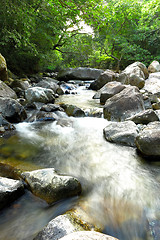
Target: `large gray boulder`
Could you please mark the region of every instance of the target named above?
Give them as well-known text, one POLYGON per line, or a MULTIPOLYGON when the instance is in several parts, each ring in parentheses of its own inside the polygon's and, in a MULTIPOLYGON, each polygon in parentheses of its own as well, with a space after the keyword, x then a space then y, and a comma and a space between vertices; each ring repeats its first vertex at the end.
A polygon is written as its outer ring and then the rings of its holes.
POLYGON ((0 80, 0 97, 3 97, 7 98, 5 97, 10 98, 17 99, 17 96, 14 90, 13 91, 10 87, 0 80))
POLYGON ((76 222, 69 214, 65 214, 57 217, 49 222, 46 227, 43 228, 34 239, 35 240, 57 240, 71 233, 79 231, 83 231, 84 230, 82 225, 82 221, 81 220, 81 225, 76 222))
POLYGON ((125 68, 119 76, 119 79, 116 81, 119 81, 125 84, 129 84, 133 86, 137 86, 139 89, 143 88, 145 83, 145 79, 149 76, 148 70, 144 64, 140 62, 136 62, 132 64, 125 68))
POLYGON ((27 118, 27 114, 23 106, 17 102, 17 100, 9 98, 0 98, 0 111, 5 119, 12 123, 17 123, 23 121, 27 118))
POLYGON ((101 104, 105 104, 106 100, 118 93, 122 91, 126 86, 124 85, 119 82, 114 81, 112 82, 107 83, 102 89, 98 90, 101 91, 100 98, 100 102, 101 104))
POLYGON ((0 80, 4 81, 8 80, 8 77, 7 66, 5 58, 0 54, 0 80))
POLYGON ((154 61, 149 65, 148 70, 150 73, 159 72, 160 72, 160 63, 158 61, 154 61))
POLYGON ((127 87, 119 93, 108 99, 105 104, 103 109, 104 117, 105 118, 109 120, 118 121, 122 121, 129 117, 130 117, 143 110, 145 110, 143 98, 142 94, 140 92, 137 87, 133 86, 129 86, 127 87))
POLYGON ((54 112, 38 111, 34 111, 26 120, 27 122, 31 122, 40 121, 38 122, 43 121, 53 121, 58 120, 59 116, 55 113, 57 113, 56 111, 54 112))
POLYGON ((38 87, 40 87, 49 89, 53 90, 54 93, 56 93, 58 88, 59 88, 58 81, 51 78, 45 77, 47 78, 43 78, 40 82, 35 85, 38 87))
POLYGON ((3 177, 0 177, 0 209, 1 209, 11 203, 19 197, 24 193, 24 186, 22 182, 23 181, 15 180, 3 177))
POLYGON ((28 88, 25 92, 25 96, 26 100, 30 103, 35 102, 49 103, 54 103, 55 99, 55 96, 53 90, 45 88, 39 87, 31 87, 33 88, 28 88))
POLYGON ((62 81, 75 80, 94 80, 98 78, 99 76, 103 71, 104 70, 92 68, 79 67, 77 68, 70 68, 63 70, 58 73, 57 79, 61 81, 64 80, 62 81))
POLYGON ((82 231, 78 232, 72 233, 60 239, 61 240, 119 240, 116 238, 112 237, 108 235, 103 234, 98 232, 92 231, 82 231))
POLYGON ((154 95, 155 96, 160 97, 160 72, 155 72, 157 73, 152 73, 150 74, 148 79, 145 81, 145 85, 143 89, 148 92, 154 95))
POLYGON ((126 121, 124 122, 111 122, 105 127, 103 131, 105 139, 110 142, 116 143, 129 146, 135 147, 135 138, 137 137, 138 133, 138 129, 135 123, 131 121, 126 121))
POLYGON ((28 185, 32 193, 39 197, 43 199, 48 203, 50 204, 62 199, 73 196, 78 195, 81 191, 81 186, 79 182, 76 178, 69 176, 58 175, 55 170, 54 168, 49 168, 47 169, 42 169, 29 172, 26 172, 22 173, 22 176, 28 185))
POLYGON ((154 110, 152 109, 147 109, 149 110, 145 110, 141 112, 140 112, 129 118, 126 120, 130 120, 137 124, 147 124, 151 122, 157 121, 159 120, 158 116, 154 110))
POLYGON ((150 156, 160 156, 160 122, 154 122, 150 123, 145 127, 140 132, 136 138, 136 145, 140 152, 141 152, 145 155, 150 156))
POLYGON ((95 81, 91 83, 89 88, 93 90, 98 90, 102 88, 106 83, 114 81, 118 78, 118 74, 108 69, 106 71, 101 73, 101 74, 95 81))

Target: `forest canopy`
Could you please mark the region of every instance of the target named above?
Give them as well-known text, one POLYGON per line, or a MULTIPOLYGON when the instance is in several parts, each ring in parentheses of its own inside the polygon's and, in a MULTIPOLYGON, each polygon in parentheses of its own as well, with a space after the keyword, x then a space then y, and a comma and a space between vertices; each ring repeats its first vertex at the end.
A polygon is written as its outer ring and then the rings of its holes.
POLYGON ((153 60, 160 60, 160 1, 158 0, 77 0, 1 0, 0 19, 0 51, 7 61, 9 69, 14 72, 29 72, 44 71, 48 70, 55 71, 68 67, 76 67, 80 66, 101 68, 105 69, 109 68, 117 70, 121 69, 135 61, 141 61, 147 65, 153 60), (83 25, 92 27, 92 32, 87 32, 87 28, 82 30, 83 25))

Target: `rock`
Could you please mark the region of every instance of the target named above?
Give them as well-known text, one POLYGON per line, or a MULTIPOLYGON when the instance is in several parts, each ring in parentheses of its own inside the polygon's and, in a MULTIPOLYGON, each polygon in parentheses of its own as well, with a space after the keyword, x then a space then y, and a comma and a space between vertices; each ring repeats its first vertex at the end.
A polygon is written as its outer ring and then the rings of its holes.
POLYGON ((5 81, 9 80, 8 79, 7 65, 6 62, 5 58, 0 54, 0 80, 5 81))
POLYGON ((145 110, 144 105, 143 97, 141 93, 139 91, 137 87, 133 86, 129 86, 127 87, 119 93, 115 95, 107 100, 103 109, 104 117, 105 118, 109 120, 118 121, 122 121, 129 117, 130 117, 136 113, 140 112, 143 110, 145 110))
MULTIPOLYGON (((70 214, 63 214, 65 215, 61 215, 50 221, 44 229, 40 232, 38 234, 34 239, 35 240, 53 240, 51 239, 57 240, 71 233, 79 231, 83 231, 84 230, 82 220, 80 225, 74 220, 70 214)), ((80 223, 80 220, 79 221, 80 223)))
POLYGON ((106 83, 114 81, 118 78, 118 74, 108 69, 106 71, 101 73, 101 74, 95 81, 91 83, 89 88, 93 90, 98 90, 102 88, 106 83))
POLYGON ((41 81, 35 85, 38 87, 40 87, 49 89, 53 90, 53 91, 55 94, 58 88, 59 88, 58 81, 51 78, 43 78, 42 81, 41 81))
POLYGON ((55 169, 53 168, 49 168, 45 169, 42 169, 29 172, 26 172, 22 173, 22 176, 28 185, 33 194, 43 199, 48 203, 50 204, 62 199, 80 194, 81 190, 81 186, 79 182, 76 178, 69 176, 58 175, 55 171, 55 169))
POLYGON ((153 109, 147 109, 149 110, 145 110, 141 112, 140 112, 129 118, 126 120, 130 120, 137 124, 148 124, 150 122, 158 121, 159 119, 156 113, 153 109))
POLYGON ((98 232, 92 231, 80 231, 78 232, 72 233, 68 235, 63 237, 64 238, 60 238, 60 240, 119 240, 115 238, 108 235, 103 234, 98 232))
POLYGON ((122 83, 118 82, 114 81, 115 82, 110 82, 105 85, 104 87, 99 90, 100 92, 101 90, 100 98, 100 102, 101 104, 105 104, 106 100, 118 93, 122 91, 126 86, 121 84, 122 83))
POLYGON ((160 63, 158 61, 154 61, 149 65, 148 70, 150 73, 160 72, 160 63))
POLYGON ((134 63, 129 65, 129 66, 125 68, 123 72, 127 74, 128 75, 129 73, 129 75, 133 73, 136 73, 137 67, 142 71, 140 73, 138 70, 139 75, 140 74, 139 76, 145 79, 147 79, 149 75, 147 67, 142 63, 140 62, 134 62, 134 63))
POLYGON ((148 92, 158 97, 160 97, 160 72, 155 72, 157 73, 152 73, 150 74, 148 79, 145 81, 145 85, 143 89, 148 92))
POLYGON ((127 121, 123 122, 112 122, 107 125, 104 129, 103 132, 106 140, 110 142, 112 142, 129 146, 135 147, 135 138, 137 137, 138 133, 138 129, 135 123, 131 121, 127 121))
POLYGON ((77 68, 71 68, 63 70, 58 73, 57 79, 61 81, 76 80, 76 79, 79 80, 94 80, 98 78, 99 76, 99 75, 104 71, 100 69, 88 68, 83 67, 79 67, 77 68))
POLYGON ((26 99, 29 103, 36 102, 50 103, 54 103, 55 99, 55 96, 53 90, 39 87, 31 87, 33 88, 29 88, 25 91, 25 95, 26 99))
POLYGON ((141 132, 140 130, 140 132, 136 138, 136 145, 140 152, 147 156, 160 156, 160 122, 151 122, 153 123, 149 123, 146 127, 145 126, 141 132))
POLYGON ((125 84, 129 84, 133 86, 137 86, 140 89, 144 87, 145 81, 145 80, 149 75, 148 71, 146 67, 143 63, 139 62, 136 62, 130 65, 126 68, 122 72, 119 76, 119 81, 123 82, 125 84), (127 74, 127 78, 126 76, 127 74))
POLYGON ((30 83, 29 83, 28 79, 24 78, 25 79, 18 79, 20 80, 16 79, 11 83, 11 87, 14 88, 20 88, 22 90, 26 90, 30 87, 30 83))
POLYGON ((27 118, 27 115, 25 110, 23 106, 20 104, 15 99, 5 98, 0 98, 0 113, 2 113, 3 117, 7 120, 12 123, 17 123, 23 121, 27 118))
POLYGON ((50 104, 43 105, 40 109, 40 111, 50 112, 59 111, 64 111, 63 107, 62 109, 58 104, 54 104, 48 103, 50 104))
POLYGON ((0 209, 1 209, 9 204, 15 200, 19 197, 24 193, 24 187, 22 181, 10 179, 8 178, 0 177, 0 209))
POLYGON ((11 130, 14 130, 15 128, 12 124, 7 121, 2 115, 1 113, 0 116, 0 126, 1 130, 0 128, 0 133, 3 132, 11 130))
POLYGON ((53 112, 39 111, 35 111, 30 115, 32 116, 29 116, 26 120, 27 122, 42 121, 54 121, 58 119, 59 118, 57 114, 55 113, 57 112, 53 112))
POLYGON ((7 98, 5 97, 10 98, 17 99, 17 96, 14 90, 13 91, 10 87, 0 80, 0 97, 3 97, 7 98))
POLYGON ((64 110, 68 116, 79 117, 84 117, 85 116, 85 112, 81 109, 74 105, 65 104, 61 104, 61 106, 64 110))

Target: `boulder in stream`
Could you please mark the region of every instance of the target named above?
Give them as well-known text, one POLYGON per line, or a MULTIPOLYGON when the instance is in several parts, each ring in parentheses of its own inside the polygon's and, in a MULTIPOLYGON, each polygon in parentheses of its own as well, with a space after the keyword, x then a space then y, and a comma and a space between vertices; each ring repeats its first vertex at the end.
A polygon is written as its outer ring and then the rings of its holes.
POLYGON ((15 180, 3 177, 0 177, 0 209, 1 209, 9 204, 15 200, 19 197, 24 193, 24 186, 22 182, 23 181, 15 180))
POLYGON ((61 81, 76 80, 94 80, 98 78, 103 71, 104 70, 99 69, 83 67, 79 67, 77 68, 70 68, 63 70, 58 73, 57 79, 61 81))
POLYGON ((144 104, 143 97, 138 88, 134 86, 129 86, 127 87, 119 93, 108 99, 105 104, 103 109, 104 117, 105 118, 109 120, 118 121, 122 121, 129 117, 130 117, 136 113, 140 112, 143 110, 145 110, 144 104))
POLYGON ((7 120, 12 123, 17 123, 23 121, 27 118, 27 115, 25 110, 23 106, 19 103, 18 102, 17 100, 9 98, 0 98, 0 111, 4 118, 7 120))
POLYGON ((14 130, 15 128, 12 124, 7 121, 2 115, 1 113, 0 115, 0 134, 5 132, 6 131, 14 130))
POLYGON ((83 224, 83 222, 79 220, 80 224, 74 220, 70 214, 65 214, 57 217, 49 222, 46 227, 43 228, 34 239, 35 240, 52 240, 52 239, 56 240, 60 239, 65 236, 69 234, 74 232, 81 231, 85 230, 83 224))
POLYGON ((39 87, 31 87, 33 88, 28 88, 25 92, 25 96, 27 100, 30 103, 35 102, 50 103, 48 102, 53 103, 54 103, 55 99, 55 96, 53 90, 45 88, 39 87))
POLYGON ((137 137, 138 133, 138 129, 135 123, 131 121, 126 121, 124 122, 112 122, 110 123, 105 127, 103 131, 105 139, 110 142, 112 142, 129 146, 136 147, 135 142, 135 138, 137 137))
POLYGON ((117 77, 118 79, 118 74, 108 69, 106 71, 101 73, 101 74, 95 81, 91 83, 89 88, 93 90, 98 90, 102 88, 105 84, 109 82, 116 81, 117 77))
POLYGON ((152 109, 147 109, 149 110, 145 110, 141 112, 140 112, 129 118, 126 120, 130 120, 137 124, 148 124, 150 122, 159 121, 159 118, 155 111, 152 109))
POLYGON ((45 77, 46 78, 42 78, 42 79, 38 84, 37 82, 36 86, 39 87, 50 89, 53 90, 53 91, 55 94, 58 88, 59 88, 58 81, 51 78, 45 77))
POLYGON ((160 156, 160 122, 156 121, 158 122, 154 122, 150 123, 145 127, 141 130, 136 138, 136 142, 135 140, 136 145, 140 152, 147 156, 160 156))
POLYGON ((32 193, 46 201, 47 203, 51 204, 57 201, 62 199, 80 194, 81 190, 81 185, 77 179, 73 177, 69 176, 66 176, 57 174, 54 168, 48 168, 46 169, 42 169, 29 172, 25 172, 21 175, 28 185, 32 193))
POLYGON ((84 117, 85 116, 85 112, 81 109, 78 107, 74 105, 68 104, 61 104, 60 106, 62 107, 68 116, 79 117, 84 117))

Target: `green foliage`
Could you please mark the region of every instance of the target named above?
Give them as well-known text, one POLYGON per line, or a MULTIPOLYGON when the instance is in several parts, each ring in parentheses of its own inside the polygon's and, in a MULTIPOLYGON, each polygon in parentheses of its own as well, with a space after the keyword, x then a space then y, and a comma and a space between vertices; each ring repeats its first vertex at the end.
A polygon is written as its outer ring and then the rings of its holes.
POLYGON ((0 51, 7 61, 8 67, 14 72, 29 72, 42 71, 47 69, 56 70, 67 67, 87 66, 101 68, 119 68, 119 63, 122 68, 135 61, 140 61, 148 64, 153 60, 160 60, 160 4, 159 0, 145 0, 141 1, 135 0, 109 0, 105 1, 97 0, 26 0, 1 0, 0 17, 0 51), (82 33, 80 23, 82 20, 93 28, 95 34, 91 34, 82 33))

